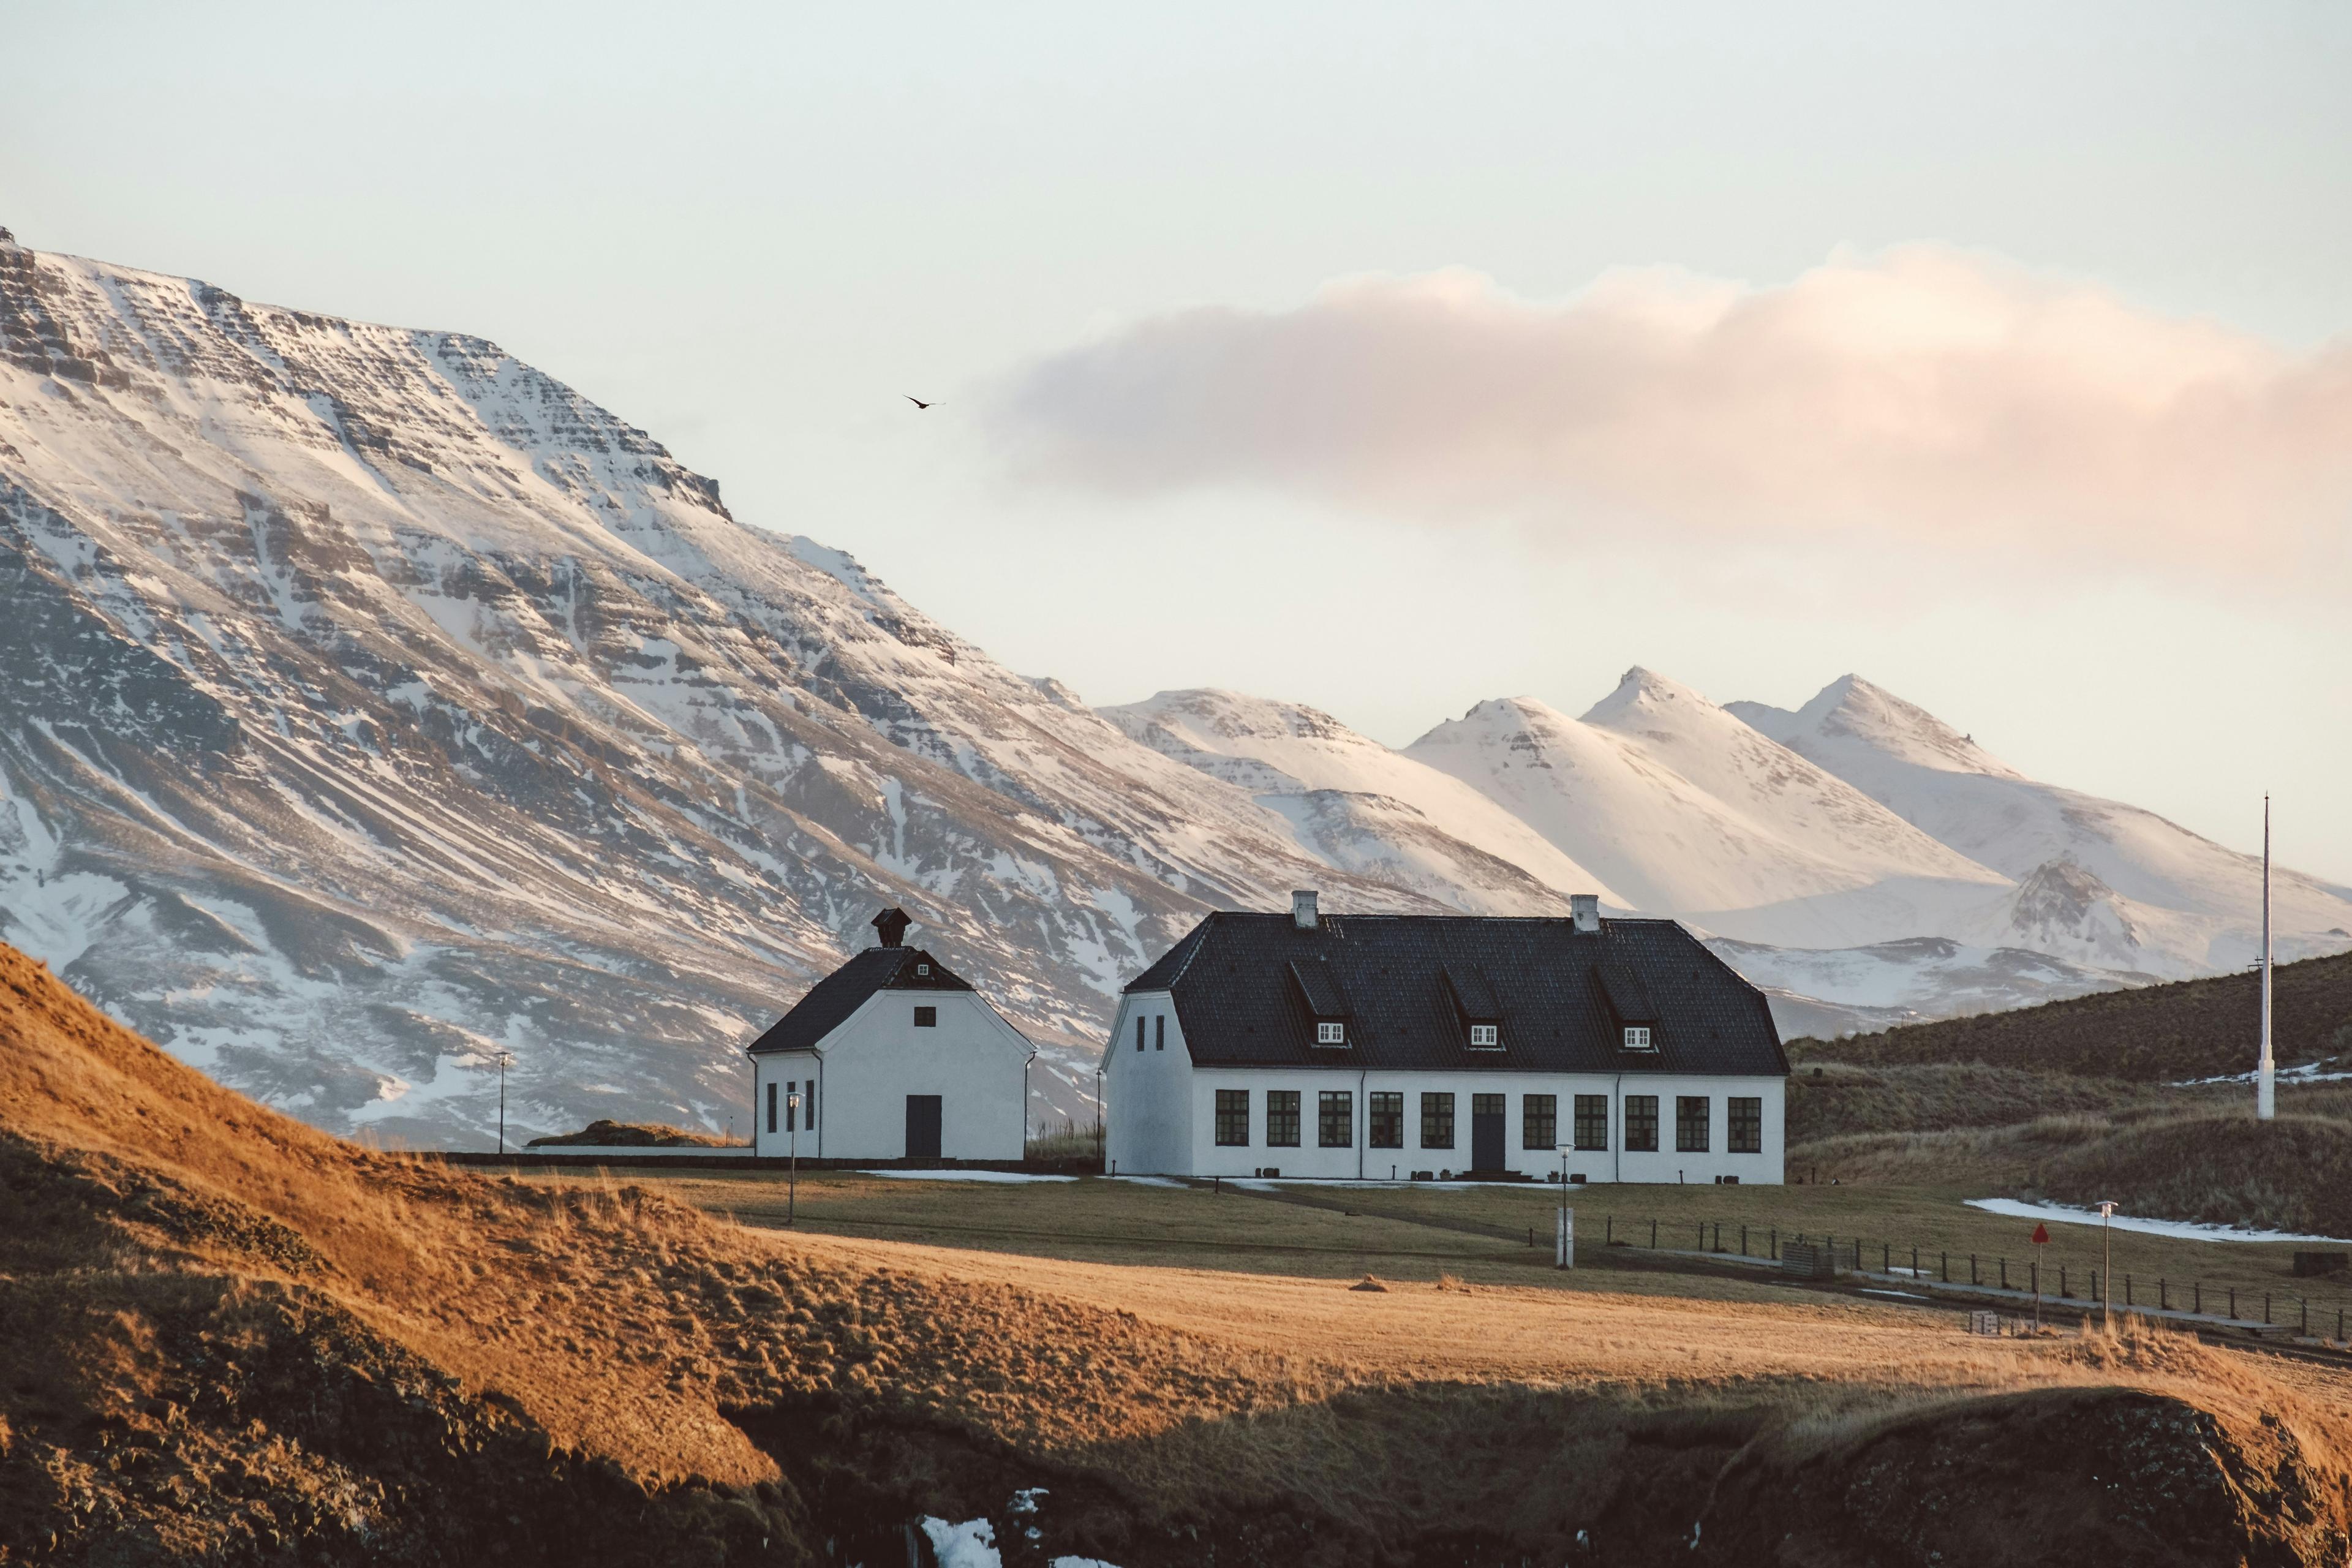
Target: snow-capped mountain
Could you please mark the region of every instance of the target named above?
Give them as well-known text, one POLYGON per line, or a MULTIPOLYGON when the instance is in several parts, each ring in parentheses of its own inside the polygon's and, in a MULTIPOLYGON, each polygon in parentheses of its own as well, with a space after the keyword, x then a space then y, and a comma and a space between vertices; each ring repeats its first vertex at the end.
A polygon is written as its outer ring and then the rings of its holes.
MULTIPOLYGON (((2232 851, 2145 810, 2028 779, 1927 711, 1849 674, 1793 712, 1756 703, 1732 703, 1729 710, 1777 742, 1842 779, 1937 840, 2013 881, 2014 891, 1950 927, 1950 934, 1979 942, 2014 945, 2109 970, 2128 969, 2175 979, 2244 966, 2259 955, 2260 859, 2232 851)), ((2340 951, 2352 941, 2352 889, 2274 868, 2272 913, 2282 959, 2340 951)))
POLYGON ((1322 884, 1343 907, 1438 908, 1421 894, 1311 858, 1286 816, 1128 737, 1054 683, 1018 677, 908 606, 838 551, 743 527, 653 439, 486 341, 252 305, 206 284, 0 244, 0 932, 173 1049, 320 1124, 434 1141, 479 1134, 496 1110, 498 1053, 512 1051, 517 1123, 529 1131, 618 1111, 721 1125, 744 1091, 736 1045, 856 945, 877 906, 903 903, 926 943, 968 972, 1047 1047, 1075 1110, 1113 989, 1212 905, 1278 906, 1289 886, 1322 884))
POLYGON ((1590 891, 1619 902, 1607 886, 1524 821, 1461 781, 1353 731, 1329 715, 1310 708, 1218 690, 1163 691, 1142 702, 1097 710, 1141 744, 1245 791, 1290 824, 1302 849, 1315 858, 1420 889, 1454 907, 1477 913, 1565 912, 1567 894, 1590 891))
MULTIPOLYGON (((515 1135, 621 1114, 723 1126, 745 1092, 738 1046, 855 947, 887 902, 1041 1042, 1048 1101, 1080 1111, 1115 989, 1211 907, 1281 908, 1291 887, 1319 886, 1332 909, 1559 912, 1570 891, 1690 921, 1774 996, 1786 1029, 1850 1027, 2231 966, 2252 948, 2252 863, 2147 814, 2021 779, 1925 715, 1849 678, 1796 713, 1707 700, 1640 669, 1579 720, 1528 699, 1483 703, 1400 752, 1298 705, 1195 690, 1097 713, 1058 681, 1018 676, 912 607, 836 548, 745 526, 650 437, 486 341, 250 304, 205 283, 20 248, 0 229, 0 931, 112 1011, 231 1083, 326 1126, 442 1143, 487 1138, 507 1058, 515 1135)), ((2347 891, 2283 876, 2282 952, 2352 947, 2347 891)))
POLYGON ((1624 902, 1748 942, 1818 949, 1938 932, 1954 918, 2008 887, 2007 879, 1948 848, 1854 788, 1760 735, 1703 696, 1638 668, 1580 720, 1528 698, 1485 702, 1422 736, 1404 753, 1469 784, 1508 809, 1579 862, 1592 867, 1624 902))

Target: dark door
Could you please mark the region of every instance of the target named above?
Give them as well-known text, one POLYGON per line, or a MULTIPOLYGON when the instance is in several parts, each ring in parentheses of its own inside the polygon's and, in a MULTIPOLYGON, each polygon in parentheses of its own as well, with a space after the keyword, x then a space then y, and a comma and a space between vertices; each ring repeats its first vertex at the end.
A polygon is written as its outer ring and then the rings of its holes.
POLYGON ((1473 1095, 1472 1136, 1472 1168, 1480 1172, 1500 1171, 1506 1167, 1505 1121, 1505 1096, 1497 1094, 1473 1095))
POLYGON ((906 1099, 906 1152, 908 1158, 940 1158, 941 1150, 941 1097, 938 1095, 908 1095, 906 1099))

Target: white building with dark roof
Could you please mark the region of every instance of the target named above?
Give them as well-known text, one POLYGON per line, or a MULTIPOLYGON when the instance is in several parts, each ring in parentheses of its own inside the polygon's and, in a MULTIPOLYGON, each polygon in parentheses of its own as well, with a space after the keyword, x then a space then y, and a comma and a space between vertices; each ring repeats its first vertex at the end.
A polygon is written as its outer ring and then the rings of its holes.
POLYGON ((893 908, 875 918, 880 943, 861 952, 811 989, 785 1016, 747 1048, 754 1068, 754 1149, 759 1156, 861 1161, 931 1160, 1018 1161, 1026 1153, 1028 1068, 1035 1047, 969 984, 926 951, 903 944, 909 917, 893 908))
POLYGON ((1106 1055, 1107 1157, 1118 1173, 1379 1179, 1476 1173, 1593 1182, 1781 1182, 1786 1059, 1764 996, 1674 921, 1601 918, 1593 897, 1577 896, 1569 919, 1321 914, 1314 892, 1300 892, 1290 914, 1213 913, 1126 987, 1106 1055))

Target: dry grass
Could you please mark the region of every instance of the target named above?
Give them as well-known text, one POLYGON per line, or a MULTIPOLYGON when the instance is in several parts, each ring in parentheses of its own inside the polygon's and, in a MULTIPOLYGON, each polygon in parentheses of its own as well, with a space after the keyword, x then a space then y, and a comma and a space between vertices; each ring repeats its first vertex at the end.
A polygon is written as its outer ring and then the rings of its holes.
POLYGON ((727 1147, 728 1140, 723 1137, 678 1128, 668 1124, 622 1122, 599 1119, 575 1132, 532 1139, 527 1148, 560 1148, 569 1145, 642 1147, 727 1147))

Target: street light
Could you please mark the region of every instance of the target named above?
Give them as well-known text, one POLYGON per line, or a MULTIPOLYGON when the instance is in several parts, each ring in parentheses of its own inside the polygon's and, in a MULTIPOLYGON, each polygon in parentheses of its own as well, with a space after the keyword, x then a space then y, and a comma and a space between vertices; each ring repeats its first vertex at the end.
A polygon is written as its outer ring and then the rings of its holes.
POLYGON ((498 1152, 502 1155, 504 1152, 504 1124, 506 1118, 506 1070, 512 1058, 511 1052, 501 1049, 497 1053, 496 1058, 499 1072, 499 1098, 498 1152))
POLYGON ((788 1184, 788 1207, 787 1226, 793 1226, 796 1222, 796 1185, 797 1165, 796 1146, 797 1113, 802 1101, 802 1092, 795 1087, 786 1094, 788 1141, 790 1162, 788 1184))
POLYGON ((2112 1333, 2112 1257, 2110 1218, 2117 1205, 2114 1200, 2101 1200, 2096 1205, 2102 1219, 2103 1245, 2102 1304, 2105 1327, 2112 1333))
POLYGON ((1561 1162, 1560 1183, 1560 1212, 1555 1247, 1556 1267, 1564 1269, 1572 1268, 1572 1251, 1571 1212, 1568 1200, 1569 1194, 1568 1164, 1573 1145, 1562 1143, 1557 1146, 1561 1162))

